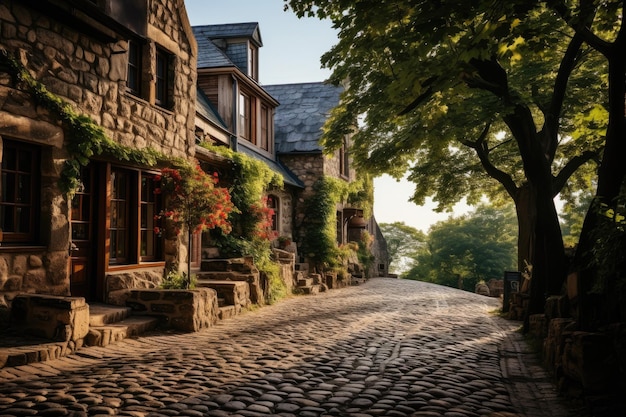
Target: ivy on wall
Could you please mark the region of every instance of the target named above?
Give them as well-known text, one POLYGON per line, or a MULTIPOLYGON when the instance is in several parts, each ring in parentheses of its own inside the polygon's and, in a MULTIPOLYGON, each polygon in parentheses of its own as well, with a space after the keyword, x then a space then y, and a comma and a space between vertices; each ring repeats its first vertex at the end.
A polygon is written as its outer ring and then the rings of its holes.
POLYGON ((310 259, 318 273, 338 265, 340 256, 336 244, 336 225, 337 221, 336 208, 337 204, 347 198, 349 192, 347 183, 332 177, 324 176, 316 181, 313 186, 313 194, 304 201, 304 216, 301 226, 303 233, 303 239, 300 247, 303 254, 310 259))
POLYGON ((120 145, 109 138, 102 127, 88 116, 79 114, 73 110, 71 106, 58 96, 52 93, 40 82, 33 78, 26 68, 3 49, 0 53, 0 70, 8 72, 14 83, 33 97, 35 104, 44 107, 59 120, 66 134, 66 148, 70 156, 64 163, 59 182, 60 190, 71 195, 80 187, 80 169, 88 164, 91 157, 105 154, 121 161, 128 161, 144 166, 155 166, 158 162, 168 160, 167 156, 151 148, 140 150, 120 145))
MULTIPOLYGON (((346 202, 352 206, 363 210, 364 217, 370 217, 373 212, 373 179, 368 173, 360 173, 356 181, 349 183, 336 178, 325 176, 319 179, 313 186, 314 194, 305 200, 304 207, 304 216, 301 226, 303 237, 301 244, 301 252, 314 264, 316 272, 320 273, 327 269, 336 269, 342 267, 345 254, 336 244, 337 226, 337 217, 336 208, 339 203, 346 202)), ((359 258, 363 266, 367 267, 371 263, 370 242, 366 245, 359 241, 359 258)))
POLYGON ((272 188, 283 189, 283 177, 270 169, 265 163, 241 153, 222 146, 216 146, 204 143, 201 146, 232 161, 232 185, 230 189, 231 200, 239 211, 231 213, 229 219, 234 229, 228 236, 217 230, 212 231, 211 235, 222 256, 236 256, 251 255, 257 268, 267 277, 268 285, 266 296, 266 302, 271 303, 285 296, 286 292, 285 284, 279 277, 279 265, 272 260, 270 242, 273 237, 267 230, 267 219, 274 213, 265 206, 265 193, 272 188))

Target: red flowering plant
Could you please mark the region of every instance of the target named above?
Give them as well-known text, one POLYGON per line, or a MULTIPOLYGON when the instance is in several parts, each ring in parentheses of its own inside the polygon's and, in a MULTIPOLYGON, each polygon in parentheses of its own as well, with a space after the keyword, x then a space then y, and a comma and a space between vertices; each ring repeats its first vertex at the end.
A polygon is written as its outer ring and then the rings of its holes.
MULTIPOLYGON (((155 176, 154 180, 157 184, 154 190, 155 194, 163 194, 166 207, 156 216, 155 220, 168 220, 178 235, 184 228, 187 230, 190 244, 192 235, 206 230, 219 228, 225 234, 231 233, 232 227, 228 218, 230 213, 237 210, 231 200, 228 189, 217 186, 219 179, 217 173, 209 175, 197 164, 193 166, 183 166, 176 168, 164 168, 159 175, 155 176)), ((190 262, 187 262, 188 266, 187 281, 188 287, 190 276, 190 262)), ((159 236, 162 231, 158 226, 155 231, 159 236)))
POLYGON ((265 240, 270 241, 277 237, 277 232, 273 228, 273 217, 275 213, 274 209, 267 206, 267 198, 265 195, 260 201, 251 205, 250 212, 253 218, 256 219, 256 223, 254 233, 255 237, 265 240))

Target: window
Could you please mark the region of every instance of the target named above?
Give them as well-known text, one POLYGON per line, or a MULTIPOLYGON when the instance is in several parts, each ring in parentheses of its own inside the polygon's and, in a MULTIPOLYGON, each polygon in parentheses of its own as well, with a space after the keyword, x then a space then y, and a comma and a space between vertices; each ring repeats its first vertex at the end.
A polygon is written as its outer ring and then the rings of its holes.
POLYGON ((249 141, 252 141, 251 130, 251 100, 249 96, 243 93, 240 93, 239 98, 239 123, 238 128, 239 132, 239 136, 249 141))
POLYGON ((114 265, 129 264, 163 260, 160 241, 155 233, 155 222, 154 218, 161 208, 160 200, 154 192, 154 186, 153 175, 149 173, 117 168, 112 168, 110 177, 111 197, 109 212, 109 264, 114 265))
POLYGON ((266 105, 261 105, 261 119, 260 123, 261 129, 261 134, 259 146, 263 149, 267 151, 271 152, 270 128, 270 121, 269 116, 271 113, 266 105))
POLYGON ((92 238, 91 227, 92 214, 93 192, 93 179, 92 170, 86 167, 82 167, 80 176, 81 180, 81 186, 76 192, 72 200, 71 213, 71 223, 72 241, 88 241, 92 238))
POLYGON ((172 105, 172 60, 171 55, 161 48, 157 48, 156 56, 155 93, 155 104, 165 108, 170 108, 172 105))
POLYGON ((140 210, 140 261, 149 261, 156 260, 158 252, 158 240, 155 234, 155 217, 158 213, 158 207, 157 195, 153 192, 155 191, 153 176, 142 173, 141 177, 140 210))
POLYGON ((258 79, 257 62, 257 56, 258 50, 253 44, 249 43, 248 52, 247 75, 256 81, 258 79))
POLYGON ((40 206, 39 202, 40 160, 40 148, 27 144, 4 139, 1 172, 0 226, 3 230, 3 242, 34 243, 38 241, 38 223, 40 206))
POLYGON ((339 164, 340 174, 348 178, 350 174, 349 162, 348 143, 345 137, 343 143, 339 151, 339 164))
POLYGON ((133 41, 129 41, 128 46, 128 62, 127 85, 129 91, 136 96, 141 96, 142 68, 142 56, 141 45, 133 41))
POLYGON ((127 263, 129 252, 128 254, 130 235, 130 228, 128 214, 130 209, 129 178, 129 173, 120 170, 116 170, 111 173, 111 196, 110 219, 110 249, 109 253, 110 257, 110 263, 127 263))

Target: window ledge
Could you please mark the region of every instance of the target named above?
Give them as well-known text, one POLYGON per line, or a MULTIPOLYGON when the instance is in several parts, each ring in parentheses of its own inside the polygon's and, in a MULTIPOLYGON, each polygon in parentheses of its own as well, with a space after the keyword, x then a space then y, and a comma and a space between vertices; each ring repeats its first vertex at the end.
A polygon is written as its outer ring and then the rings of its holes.
POLYGON ((17 244, 2 243, 0 246, 0 252, 8 253, 15 252, 23 252, 27 251, 31 252, 40 251, 44 251, 48 250, 47 246, 39 245, 32 245, 27 244, 23 245, 17 244))
POLYGON ((153 262, 148 262, 136 264, 108 265, 107 272, 117 272, 127 270, 133 270, 147 268, 152 268, 165 267, 165 261, 157 261, 153 262))

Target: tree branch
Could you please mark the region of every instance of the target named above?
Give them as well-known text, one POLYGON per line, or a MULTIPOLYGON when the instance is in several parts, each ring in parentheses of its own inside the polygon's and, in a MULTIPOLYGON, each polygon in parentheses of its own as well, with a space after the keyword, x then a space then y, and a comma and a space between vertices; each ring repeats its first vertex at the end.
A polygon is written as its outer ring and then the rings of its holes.
POLYGON ((558 195, 568 180, 579 167, 592 160, 599 164, 600 164, 600 154, 601 150, 588 150, 574 157, 570 160, 567 163, 553 180, 553 197, 558 195))
POLYGON ((586 24, 588 22, 592 19, 595 12, 593 2, 589 2, 581 1, 581 10, 585 10, 589 14, 575 16, 571 14, 571 11, 563 1, 559 0, 549 0, 545 3, 552 9, 573 29, 574 29, 577 35, 581 36, 583 41, 607 57, 610 53, 611 43, 604 40, 592 32, 586 24))
POLYGON ((571 74, 577 64, 580 50, 583 43, 583 39, 579 34, 575 34, 568 45, 566 52, 560 64, 556 79, 554 84, 552 98, 547 110, 544 114, 545 117, 544 130, 546 134, 546 142, 544 146, 545 153, 551 162, 553 160, 558 146, 558 134, 560 122, 560 117, 562 109, 568 81, 571 74))
POLYGON ((434 76, 424 81, 421 85, 422 88, 427 87, 426 91, 420 95, 402 110, 398 115, 402 116, 408 113, 417 107, 427 98, 432 95, 433 91, 432 85, 436 81, 438 77, 434 76))
POLYGON ((489 149, 486 140, 491 126, 491 122, 488 122, 477 139, 474 141, 465 140, 460 142, 464 145, 474 149, 481 162, 481 164, 489 176, 502 184, 509 195, 514 199, 517 191, 517 187, 511 176, 505 172, 499 169, 494 165, 491 162, 489 158, 489 149))

